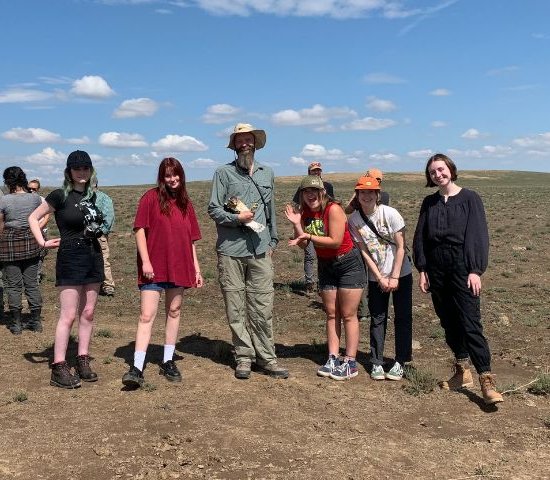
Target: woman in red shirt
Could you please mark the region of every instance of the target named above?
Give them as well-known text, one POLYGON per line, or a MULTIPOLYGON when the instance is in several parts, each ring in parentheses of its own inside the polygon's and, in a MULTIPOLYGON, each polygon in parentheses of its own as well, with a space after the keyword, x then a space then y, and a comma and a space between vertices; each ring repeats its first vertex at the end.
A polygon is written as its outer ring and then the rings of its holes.
POLYGON ((122 382, 125 386, 137 388, 144 383, 143 373, 146 352, 151 336, 153 323, 157 313, 161 291, 165 291, 165 311, 166 317, 164 354, 159 373, 165 376, 168 381, 180 382, 182 377, 173 359, 180 321, 180 313, 184 289, 194 287, 201 288, 203 283, 194 242, 202 238, 193 206, 188 196, 185 184, 185 175, 181 164, 177 159, 169 157, 162 160, 158 169, 157 187, 146 192, 140 199, 135 217, 134 226, 137 248, 138 286, 140 290, 141 312, 136 335, 136 341, 133 366, 123 377, 122 382))
POLYGON ((318 260, 318 269, 319 289, 327 317, 326 324, 327 340, 329 357, 325 364, 317 370, 317 375, 338 380, 346 380, 358 375, 356 357, 359 341, 359 325, 357 315, 357 309, 366 281, 366 273, 360 252, 354 246, 349 230, 345 213, 339 204, 327 196, 322 180, 316 176, 303 177, 300 187, 300 209, 297 213, 292 205, 287 205, 285 213, 287 218, 294 226, 294 239, 289 241, 289 246, 297 245, 304 249, 309 242, 313 243, 318 260), (339 354, 342 322, 345 330, 346 348, 345 355, 341 360, 339 354))

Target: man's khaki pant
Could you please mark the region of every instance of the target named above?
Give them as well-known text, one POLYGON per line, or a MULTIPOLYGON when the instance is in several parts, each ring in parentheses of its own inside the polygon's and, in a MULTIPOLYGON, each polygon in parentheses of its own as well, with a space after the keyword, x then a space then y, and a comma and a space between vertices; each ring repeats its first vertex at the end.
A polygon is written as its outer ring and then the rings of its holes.
POLYGON ((111 270, 110 257, 110 251, 108 241, 108 235, 103 235, 98 238, 103 258, 104 266, 104 273, 105 279, 101 286, 104 291, 114 291, 115 285, 111 270))
POLYGON ((276 360, 272 326, 272 316, 274 292, 273 281, 273 267, 271 257, 266 254, 255 257, 234 257, 218 254, 218 266, 220 286, 223 294, 228 322, 232 333, 232 339, 235 350, 236 360, 243 359, 249 359, 261 365, 265 365, 276 360))

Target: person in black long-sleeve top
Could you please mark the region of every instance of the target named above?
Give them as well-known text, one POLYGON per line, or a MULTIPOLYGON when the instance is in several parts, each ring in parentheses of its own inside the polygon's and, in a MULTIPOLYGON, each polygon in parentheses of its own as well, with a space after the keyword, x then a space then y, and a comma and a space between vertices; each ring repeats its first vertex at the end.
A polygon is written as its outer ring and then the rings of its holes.
POLYGON ((504 397, 496 390, 495 379, 491 371, 491 357, 488 343, 483 333, 480 310, 481 276, 488 266, 489 236, 483 203, 478 194, 471 190, 459 187, 455 182, 457 178, 457 168, 450 158, 442 154, 435 154, 428 160, 425 170, 427 187, 437 186, 439 191, 425 197, 422 204, 413 242, 414 263, 419 272, 419 286, 422 292, 431 294, 435 310, 445 331, 446 342, 455 355, 454 375, 447 381, 441 382, 440 386, 450 391, 474 386, 470 367, 470 359, 478 373, 483 396, 487 404, 502 402, 504 397))

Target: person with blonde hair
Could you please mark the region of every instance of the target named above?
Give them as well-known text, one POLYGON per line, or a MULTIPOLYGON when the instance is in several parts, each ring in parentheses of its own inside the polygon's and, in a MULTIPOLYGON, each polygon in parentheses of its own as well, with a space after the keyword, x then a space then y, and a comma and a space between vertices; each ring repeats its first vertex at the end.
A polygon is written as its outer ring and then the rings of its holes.
POLYGON ((359 324, 357 316, 357 307, 366 283, 366 274, 359 250, 355 247, 349 231, 346 216, 339 203, 328 197, 321 178, 317 176, 307 176, 302 179, 300 186, 300 201, 298 210, 292 205, 287 205, 285 212, 287 219, 293 224, 294 236, 288 245, 306 248, 308 243, 313 243, 318 261, 319 289, 326 315, 326 327, 328 351, 328 360, 317 371, 317 375, 337 380, 348 380, 358 375, 356 358, 359 342, 359 324), (342 330, 342 323, 345 333, 345 355, 340 359, 340 342, 342 330))

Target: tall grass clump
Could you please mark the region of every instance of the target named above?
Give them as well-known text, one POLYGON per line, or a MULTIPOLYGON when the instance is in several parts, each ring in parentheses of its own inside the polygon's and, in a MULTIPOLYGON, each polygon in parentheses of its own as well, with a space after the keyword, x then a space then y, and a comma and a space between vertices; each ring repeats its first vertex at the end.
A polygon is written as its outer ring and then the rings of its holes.
POLYGON ((527 390, 531 393, 537 395, 550 395, 550 373, 540 373, 537 377, 534 383, 529 386, 527 390))
POLYGON ((411 366, 405 366, 405 378, 410 382, 402 387, 405 392, 413 396, 418 396, 430 393, 436 388, 438 381, 436 377, 431 372, 411 366))

